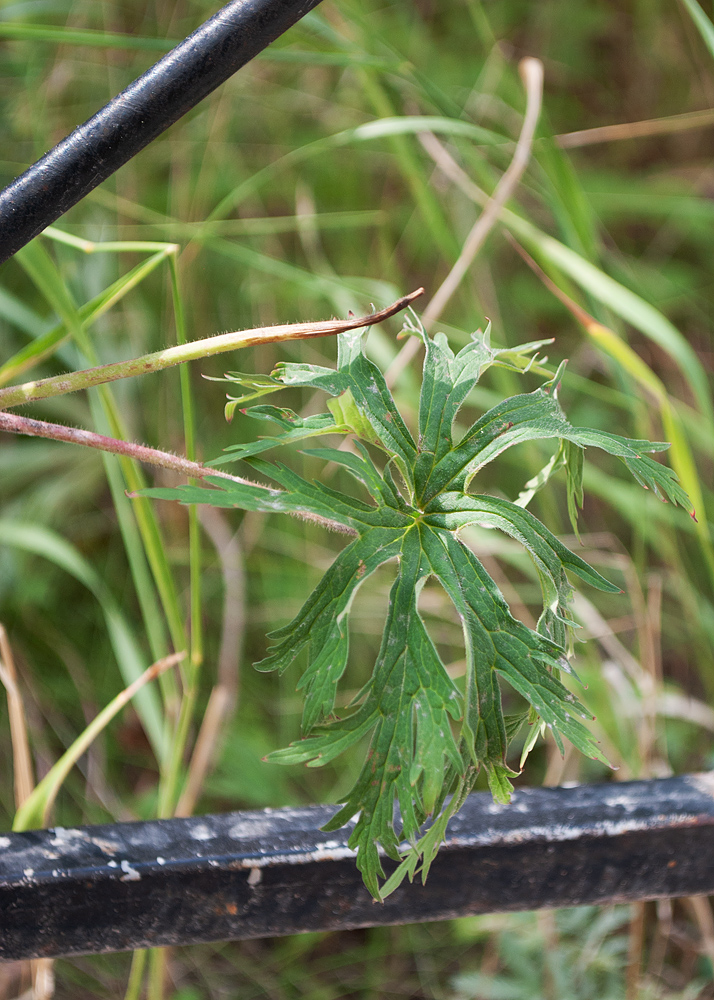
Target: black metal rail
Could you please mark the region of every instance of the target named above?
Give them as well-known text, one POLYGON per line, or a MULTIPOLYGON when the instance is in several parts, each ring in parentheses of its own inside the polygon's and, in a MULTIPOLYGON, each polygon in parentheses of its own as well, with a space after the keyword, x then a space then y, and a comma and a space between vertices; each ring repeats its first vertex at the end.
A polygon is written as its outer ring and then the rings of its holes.
POLYGON ((328 835, 319 830, 333 812, 329 807, 267 810, 161 821, 14 833, 0 836, 0 959, 55 956, 442 919, 478 913, 714 893, 714 774, 704 774, 651 781, 517 791, 510 806, 495 805, 488 794, 474 794, 450 825, 446 842, 425 884, 405 884, 381 905, 374 903, 362 885, 347 843, 349 829, 328 835))
POLYGON ((91 191, 318 4, 322 0, 233 0, 98 112, 8 186, 0 194, 0 264, 8 258, 91 191))

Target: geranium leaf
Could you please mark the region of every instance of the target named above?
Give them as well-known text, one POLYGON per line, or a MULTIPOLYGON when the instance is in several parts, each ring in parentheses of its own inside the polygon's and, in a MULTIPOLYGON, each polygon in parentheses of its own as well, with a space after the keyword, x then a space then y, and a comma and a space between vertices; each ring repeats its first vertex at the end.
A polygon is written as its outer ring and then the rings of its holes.
POLYGON ((366 885, 377 899, 420 871, 424 879, 445 834, 448 819, 459 808, 483 767, 494 799, 507 803, 517 771, 509 763, 509 746, 525 721, 531 726, 521 759, 548 728, 562 753, 565 738, 586 755, 604 762, 604 757, 582 721, 589 713, 561 681, 561 672, 574 673, 569 661, 571 575, 610 594, 619 590, 565 546, 524 507, 533 495, 558 469, 565 467, 569 510, 573 526, 582 498, 582 465, 585 448, 597 447, 621 459, 639 482, 662 498, 692 509, 673 472, 644 453, 664 450, 664 443, 633 440, 569 424, 556 396, 564 366, 542 388, 504 400, 475 421, 457 442, 453 438, 455 417, 485 369, 496 363, 524 371, 538 342, 505 352, 491 347, 487 330, 455 354, 442 334, 430 339, 418 325, 410 328, 426 346, 416 441, 398 410, 381 371, 362 353, 363 336, 355 331, 339 336, 337 369, 301 364, 280 364, 269 380, 237 378, 241 383, 267 392, 279 386, 308 386, 326 391, 330 413, 302 418, 289 409, 256 405, 246 415, 278 424, 279 433, 252 444, 235 446, 213 464, 241 459, 277 487, 226 477, 207 477, 206 484, 143 491, 150 496, 312 518, 355 536, 339 554, 293 620, 270 635, 274 642, 258 669, 285 671, 306 648, 309 659, 297 686, 304 695, 303 738, 267 758, 280 763, 323 765, 362 739, 369 739, 369 751, 360 775, 326 829, 333 829, 358 816, 350 841, 366 885), (518 541, 533 560, 542 589, 543 612, 535 630, 515 619, 495 582, 459 534, 469 524, 500 530, 518 541), (338 685, 349 662, 349 610, 360 585, 387 561, 396 567, 380 649, 369 681, 347 709, 336 715, 338 685), (474 475, 509 446, 537 439, 555 439, 557 453, 514 503, 502 498, 467 492, 474 475), (419 612, 419 594, 429 578, 437 580, 454 606, 463 627, 467 670, 463 692, 450 678, 419 612), (349 448, 311 448, 306 453, 357 480, 364 500, 257 457, 264 450, 335 432, 352 438, 349 448), (527 710, 510 717, 503 714, 501 683, 506 682, 527 702, 527 710), (399 864, 383 886, 382 852, 399 864))
POLYGON ((209 467, 216 467, 240 460, 276 447, 292 444, 313 437, 337 433, 349 433, 348 428, 335 423, 332 413, 313 415, 304 419, 291 410, 272 406, 255 406, 243 411, 244 415, 257 419, 272 421, 285 428, 284 432, 244 444, 233 445, 225 449, 225 454, 205 463, 209 467))

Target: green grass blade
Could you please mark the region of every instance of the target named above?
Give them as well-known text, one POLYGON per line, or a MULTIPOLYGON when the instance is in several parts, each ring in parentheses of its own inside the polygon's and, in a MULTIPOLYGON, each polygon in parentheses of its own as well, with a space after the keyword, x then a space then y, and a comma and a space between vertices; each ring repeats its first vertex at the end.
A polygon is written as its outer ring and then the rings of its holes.
POLYGON ((714 587, 714 547, 707 519, 702 486, 682 420, 662 382, 629 345, 608 328, 594 322, 585 327, 593 341, 643 389, 653 397, 659 409, 665 435, 671 444, 671 462, 683 488, 689 496, 695 512, 699 512, 696 528, 711 581, 714 587))
MULTIPOLYGON (((427 131, 450 136, 468 138, 477 144, 503 144, 503 136, 472 123, 440 116, 396 116, 390 104, 382 100, 380 91, 375 91, 374 102, 381 110, 377 119, 333 134, 295 148, 240 183, 219 202, 207 217, 206 223, 224 218, 268 182, 272 182, 283 172, 315 157, 323 156, 328 151, 383 139, 400 144, 398 148, 406 158, 402 166, 412 185, 420 192, 427 182, 422 175, 421 167, 408 146, 404 145, 406 138, 427 131)), ((442 239, 446 239, 451 252, 459 250, 452 233, 447 238, 442 232, 442 239)), ((440 232, 446 224, 439 208, 435 225, 440 232)), ((429 216, 438 209, 432 206, 426 210, 429 216)))
POLYGON ((714 411, 707 376, 697 354, 680 332, 662 313, 641 297, 615 280, 574 251, 513 212, 503 211, 501 220, 533 248, 570 277, 582 288, 661 347, 678 365, 692 389, 702 414, 710 425, 714 428, 714 411))
POLYGON ((179 40, 162 39, 108 32, 92 29, 69 28, 49 25, 28 24, 0 21, 0 38, 37 43, 47 43, 61 45, 89 46, 99 48, 161 52, 167 52, 177 44, 179 40))
POLYGON ((34 338, 41 336, 46 332, 47 322, 24 303, 5 289, 0 288, 0 316, 8 323, 25 333, 34 338))
MULTIPOLYGON (((151 568, 174 646, 176 651, 188 648, 187 644, 183 615, 159 526, 150 503, 146 498, 140 497, 133 507, 149 564, 151 568)), ((79 312, 52 259, 37 239, 20 250, 16 256, 39 290, 62 319, 90 364, 98 365, 98 358, 82 324, 79 312)), ((109 386, 99 386, 95 395, 90 393, 90 405, 94 398, 98 399, 106 429, 100 428, 101 432, 126 440, 127 436, 121 415, 109 386)), ((128 490, 135 493, 145 486, 143 474, 135 462, 123 457, 120 462, 128 490)), ((172 680, 170 675, 164 673, 162 686, 167 696, 171 695, 168 688, 172 680)), ((92 405, 95 422, 99 416, 99 410, 92 405)))
MULTIPOLYGON (((102 452, 102 458, 133 582, 142 614, 142 620, 153 661, 159 660, 167 654, 169 648, 166 624, 148 564, 141 536, 134 513, 133 505, 126 495, 126 487, 118 457, 102 452)), ((95 410, 95 422, 104 420, 98 401, 92 400, 89 406, 95 410)))
POLYGON ((153 664, 130 685, 117 695, 92 721, 76 739, 38 784, 16 812, 12 829, 17 832, 47 826, 51 808, 67 776, 79 759, 88 749, 93 741, 124 706, 143 689, 144 685, 155 678, 183 657, 185 653, 177 653, 153 664))
POLYGON ((714 59, 714 26, 696 0, 681 0, 690 15, 704 42, 710 54, 714 59))
POLYGON ((88 254, 101 253, 120 253, 124 252, 137 253, 151 253, 160 252, 164 255, 177 253, 179 248, 176 243, 161 241, 105 241, 99 242, 83 239, 53 226, 49 226, 41 233, 44 237, 74 248, 88 254))
MULTIPOLYGON (((201 540, 197 509, 193 505, 189 510, 189 553, 190 575, 191 639, 191 664, 197 668, 203 657, 203 644, 201 624, 201 540)), ((191 461, 196 461, 196 433, 193 397, 190 380, 190 373, 188 365, 181 365, 179 371, 186 457, 191 461)), ((172 255, 169 259, 173 304, 176 328, 177 344, 181 345, 187 343, 185 313, 179 285, 178 272, 176 257, 172 255)))
MULTIPOLYGON (((87 329, 135 287, 165 259, 168 251, 161 250, 123 275, 101 293, 78 309, 83 329, 87 329)), ((25 371, 51 356, 72 335, 65 323, 60 323, 50 330, 34 333, 35 339, 0 366, 0 386, 7 384, 25 371)), ((0 312, 3 304, 0 300, 0 312)))
MULTIPOLYGON (((145 671, 147 664, 126 618, 108 587, 91 566, 75 548, 58 534, 43 526, 10 520, 0 520, 0 544, 15 547, 48 559, 83 584, 95 597, 99 603, 105 620, 107 631, 124 683, 128 686, 137 680, 145 671)), ((161 707, 154 688, 146 688, 136 696, 136 709, 158 761, 164 759, 167 749, 161 707)))

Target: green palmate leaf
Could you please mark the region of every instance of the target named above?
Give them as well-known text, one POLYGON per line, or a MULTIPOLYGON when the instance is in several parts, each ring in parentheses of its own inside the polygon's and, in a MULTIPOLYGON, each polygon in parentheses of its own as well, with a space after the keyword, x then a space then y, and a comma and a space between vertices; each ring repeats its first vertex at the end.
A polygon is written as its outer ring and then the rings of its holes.
POLYGON ((519 506, 526 507, 532 498, 550 479, 560 469, 565 468, 567 484, 567 503, 569 518, 576 537, 580 540, 577 523, 578 509, 582 507, 584 499, 583 492, 583 470, 584 448, 568 440, 561 440, 559 449, 536 475, 526 483, 516 501, 519 506))
POLYGON ((258 374, 247 374, 239 372, 228 372, 223 378, 203 376, 210 381, 226 382, 240 386, 245 390, 240 396, 226 395, 227 401, 225 408, 225 416, 228 421, 232 420, 236 409, 253 400, 277 391, 283 387, 281 383, 272 377, 258 374))
POLYGON ((476 496, 455 492, 441 494, 427 508, 427 523, 453 531, 470 524, 499 529, 517 540, 526 548, 536 567, 542 589, 544 610, 539 623, 539 631, 551 637, 563 648, 567 642, 567 629, 572 624, 566 614, 571 591, 565 571, 569 570, 594 587, 609 592, 620 592, 618 588, 608 582, 582 559, 571 552, 531 514, 517 505, 505 500, 487 496, 476 496))
POLYGON ((265 405, 248 408, 242 412, 248 416, 277 423, 286 429, 280 436, 269 436, 250 443, 231 446, 227 449, 225 454, 206 463, 209 467, 216 467, 255 455, 280 445, 295 443, 311 437, 323 435, 329 433, 346 432, 346 429, 337 424, 331 414, 319 414, 304 418, 288 409, 265 405))
POLYGON ((493 349, 490 344, 490 327, 455 356, 443 334, 438 334, 431 340, 421 327, 414 329, 424 342, 426 349, 419 409, 419 461, 417 465, 417 489, 425 484, 434 467, 452 448, 451 430, 455 416, 485 369, 498 361, 510 360, 519 355, 524 357, 550 341, 539 341, 524 345, 514 351, 493 349))
POLYGON ((312 365, 284 364, 277 367, 277 375, 285 385, 309 386, 322 389, 332 396, 339 397, 341 405, 337 419, 349 419, 351 429, 357 436, 378 445, 393 458, 410 487, 413 482, 414 467, 417 456, 417 446, 396 405, 382 373, 361 351, 362 338, 356 330, 341 336, 337 371, 312 365))
POLYGON ((413 840, 441 791, 445 758, 459 768, 461 762, 448 719, 461 717, 461 697, 445 670, 417 610, 418 593, 429 569, 423 565, 419 526, 414 525, 403 533, 399 549, 400 571, 391 590, 389 613, 369 692, 355 714, 324 727, 323 731, 272 757, 277 760, 322 762, 327 756, 332 757, 335 744, 348 746, 368 731, 373 731, 367 760, 354 789, 327 828, 334 830, 357 812, 361 813, 350 843, 358 849, 358 863, 369 889, 378 896, 377 876, 383 875, 376 845, 380 844, 393 859, 398 860, 399 839, 394 828, 394 797, 399 801, 403 836, 413 840))
POLYGON ((361 583, 381 564, 399 555, 404 529, 390 527, 375 527, 353 542, 340 554, 291 624, 270 634, 270 638, 280 640, 267 657, 256 666, 263 670, 286 670, 306 643, 310 643, 315 654, 298 687, 305 690, 305 705, 303 717, 303 731, 307 733, 319 722, 330 716, 334 708, 336 685, 346 667, 348 648, 347 616, 352 599, 361 583))
POLYGON ((569 510, 573 519, 582 500, 582 462, 585 448, 597 447, 621 459, 643 486, 691 511, 690 504, 672 472, 643 453, 664 450, 667 444, 633 440, 570 425, 556 400, 562 369, 537 391, 505 400, 479 418, 457 442, 452 435, 455 417, 486 368, 498 363, 524 370, 540 342, 505 352, 491 347, 487 330, 454 355, 443 334, 430 338, 411 325, 426 347, 416 440, 398 410, 380 370, 363 355, 361 333, 340 335, 337 370, 302 364, 281 364, 264 387, 309 386, 327 392, 329 412, 303 419, 289 409, 259 405, 244 412, 251 418, 276 424, 279 432, 251 444, 232 447, 212 464, 241 459, 280 488, 212 476, 205 485, 145 491, 155 497, 308 517, 353 535, 295 618, 270 636, 275 642, 258 669, 285 671, 305 648, 309 660, 297 687, 304 693, 303 738, 268 758, 281 763, 323 765, 360 740, 369 738, 369 752, 359 777, 326 829, 335 829, 358 815, 351 839, 365 883, 376 898, 393 890, 404 877, 425 876, 444 836, 448 819, 461 805, 483 767, 496 800, 508 802, 516 772, 508 763, 509 746, 526 720, 531 728, 523 757, 547 728, 562 751, 564 738, 589 757, 605 760, 583 722, 589 713, 561 681, 561 672, 572 672, 568 656, 570 629, 568 572, 601 591, 619 591, 556 538, 525 507, 532 495, 561 467, 566 471, 569 510), (337 688, 349 660, 349 611, 358 588, 380 565, 397 562, 381 646, 369 683, 343 714, 335 715, 337 688), (513 617, 496 584, 459 534, 469 524, 502 531, 522 544, 535 565, 542 591, 543 611, 535 631, 513 617), (515 502, 467 491, 481 468, 514 443, 549 438, 556 439, 555 455, 515 502), (419 595, 426 580, 436 578, 455 607, 463 626, 467 668, 463 691, 451 680, 419 613, 419 595), (367 499, 358 499, 256 456, 271 448, 326 434, 349 437, 349 449, 312 448, 308 454, 347 471, 367 499), (529 706, 514 716, 503 716, 500 684, 505 680, 529 706), (380 851, 399 863, 385 885, 380 851), (368 445, 387 455, 378 466, 368 445))

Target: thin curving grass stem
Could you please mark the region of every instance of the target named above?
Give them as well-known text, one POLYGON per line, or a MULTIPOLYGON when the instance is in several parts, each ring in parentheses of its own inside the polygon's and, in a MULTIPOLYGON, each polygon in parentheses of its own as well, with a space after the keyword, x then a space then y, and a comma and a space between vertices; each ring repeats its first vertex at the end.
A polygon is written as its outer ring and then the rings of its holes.
MULTIPOLYGON (((519 68, 526 92, 527 104, 521 131, 512 160, 466 239, 458 259, 427 306, 422 316, 422 323, 427 332, 440 316, 465 276, 508 200, 517 186, 528 164, 542 104, 543 86, 543 64, 537 59, 529 57, 520 61, 519 68)), ((388 385, 392 386, 401 372, 420 348, 420 341, 415 338, 410 338, 388 368, 385 377, 388 385)))
POLYGON ((561 149, 578 148, 590 145, 672 134, 677 132, 708 127, 714 124, 714 109, 705 109, 652 119, 606 125, 557 135, 555 140, 561 149))

